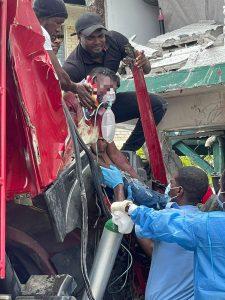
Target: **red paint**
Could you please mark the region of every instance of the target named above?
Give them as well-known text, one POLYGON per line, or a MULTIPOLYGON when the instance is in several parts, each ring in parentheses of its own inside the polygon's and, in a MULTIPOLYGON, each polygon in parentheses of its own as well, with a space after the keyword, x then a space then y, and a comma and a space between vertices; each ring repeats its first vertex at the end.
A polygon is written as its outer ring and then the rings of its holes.
POLYGON ((207 190, 207 191, 203 197, 201 202, 203 203, 201 204, 205 204, 213 194, 213 192, 210 186, 209 186, 207 190))
POLYGON ((161 148, 158 137, 158 135, 154 119, 151 104, 150 106, 149 96, 143 72, 143 70, 134 65, 133 72, 134 80, 136 91, 139 109, 145 138, 146 143, 150 159, 152 172, 154 179, 159 181, 163 184, 167 184, 167 181, 165 167, 163 162, 163 158, 161 148))
POLYGON ((64 114, 61 101, 61 90, 48 54, 43 48, 44 39, 41 33, 41 28, 32 8, 32 0, 2 0, 0 4, 0 85, 2 93, 0 95, 0 128, 1 132, 0 141, 0 191, 1 195, 0 206, 0 278, 4 278, 5 274, 5 207, 6 203, 5 199, 9 201, 14 199, 15 195, 27 193, 32 197, 36 196, 55 180, 60 172, 69 163, 71 151, 68 151, 69 144, 66 142, 68 135, 67 125, 64 114), (6 41, 9 41, 10 49, 10 55, 6 53, 6 41), (35 138, 37 142, 35 147, 35 138))
POLYGON ((5 276, 5 226, 6 220, 5 221, 6 212, 5 214, 6 204, 5 198, 6 180, 6 33, 7 11, 7 1, 2 0, 4 1, 0 1, 0 52, 0 107, 0 277, 2 280, 5 276))
POLYGON ((40 25, 34 13, 31 5, 31 1, 13 0, 9 0, 12 6, 16 6, 16 14, 13 22, 10 26, 9 38, 13 63, 14 77, 12 76, 10 64, 8 69, 9 85, 7 98, 9 118, 7 136, 7 160, 8 164, 7 171, 7 200, 13 199, 16 194, 28 193, 33 197, 41 192, 56 179, 59 173, 70 158, 65 156, 67 146, 66 139, 68 135, 67 126, 61 102, 61 90, 48 54, 43 48, 44 39, 41 33, 40 25))

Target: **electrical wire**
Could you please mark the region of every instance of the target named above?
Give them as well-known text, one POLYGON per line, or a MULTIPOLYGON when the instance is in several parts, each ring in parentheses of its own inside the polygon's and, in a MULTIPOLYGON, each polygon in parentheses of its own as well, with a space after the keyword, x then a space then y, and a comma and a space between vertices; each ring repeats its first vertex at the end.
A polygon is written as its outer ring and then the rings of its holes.
POLYGON ((115 294, 121 292, 122 290, 125 286, 127 282, 128 274, 129 271, 133 263, 133 257, 131 253, 128 249, 129 248, 125 247, 122 243, 121 245, 128 254, 128 262, 126 270, 120 275, 113 280, 108 287, 108 292, 111 294, 115 294), (121 287, 117 290, 115 291, 110 290, 111 287, 121 278, 125 275, 126 274, 124 282, 121 287))
MULTIPOLYGON (((104 103, 105 102, 101 102, 98 106, 95 113, 94 124, 94 129, 96 127, 97 123, 97 116, 100 108, 104 103)), ((98 164, 98 157, 99 159, 98 152, 98 144, 96 141, 96 150, 95 148, 96 152, 96 160, 98 164)))
POLYGON ((91 172, 93 175, 93 179, 94 185, 101 209, 104 215, 108 218, 112 217, 111 216, 109 209, 106 206, 104 202, 104 196, 102 191, 101 182, 99 176, 97 176, 95 175, 99 173, 99 168, 96 161, 95 161, 91 152, 80 136, 76 127, 72 119, 74 129, 79 143, 81 147, 84 151, 88 158, 91 171, 91 172))
POLYGON ((87 197, 86 193, 83 179, 82 174, 82 165, 80 156, 80 152, 77 133, 76 132, 74 123, 71 115, 65 103, 66 102, 63 102, 63 106, 64 110, 67 120, 73 143, 76 161, 75 167, 76 167, 78 183, 79 183, 81 200, 82 208, 82 220, 81 243, 81 270, 83 277, 85 285, 85 289, 88 297, 91 300, 95 300, 92 293, 88 276, 86 261, 87 252, 88 234, 88 216, 87 197))

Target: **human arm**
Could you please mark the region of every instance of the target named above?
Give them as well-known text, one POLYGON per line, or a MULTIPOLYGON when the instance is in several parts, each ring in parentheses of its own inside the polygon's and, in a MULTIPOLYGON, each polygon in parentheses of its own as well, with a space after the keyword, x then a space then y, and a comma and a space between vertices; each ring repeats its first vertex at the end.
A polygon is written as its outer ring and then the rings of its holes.
POLYGON ((152 255, 154 244, 152 240, 148 239, 143 239, 137 238, 137 240, 139 244, 145 253, 148 257, 151 257, 152 255))
POLYGON ((109 168, 101 167, 103 178, 103 183, 108 187, 114 190, 114 200, 117 201, 121 201, 125 200, 124 189, 123 181, 121 172, 120 171, 120 170, 115 167, 111 165, 110 166, 109 168))
POLYGON ((145 56, 144 51, 140 51, 136 50, 135 53, 136 58, 135 65, 139 66, 138 67, 143 69, 144 74, 149 74, 151 70, 151 65, 149 59, 145 56))
POLYGON ((123 184, 123 180, 122 175, 119 169, 112 165, 111 164, 109 168, 101 167, 102 174, 103 178, 103 184, 104 184, 110 188, 113 189, 120 184, 123 184))
POLYGON ((113 189, 114 193, 114 201, 121 201, 125 200, 124 190, 124 186, 123 184, 119 184, 113 189))
POLYGON ((138 236, 142 238, 148 238, 162 241, 172 243, 176 243, 188 250, 194 250, 196 246, 196 237, 194 233, 193 227, 193 223, 196 222, 197 215, 193 218, 189 215, 184 215, 180 214, 178 210, 172 209, 165 210, 159 211, 155 211, 154 209, 148 208, 144 206, 140 206, 129 212, 129 214, 134 223, 138 226, 138 236))
MULTIPOLYGON (((143 69, 144 74, 146 74, 150 73, 151 69, 151 67, 149 59, 145 56, 144 51, 141 51, 135 50, 135 54, 136 60, 135 62, 137 66, 143 69)), ((116 40, 120 50, 122 59, 126 58, 127 54, 125 50, 125 47, 129 44, 129 40, 123 35, 118 32, 113 31, 109 32, 111 33, 112 37, 116 40)))
POLYGON ((107 143, 107 148, 106 150, 109 157, 112 162, 121 170, 127 173, 133 178, 138 178, 138 174, 136 172, 130 164, 125 156, 116 146, 114 142, 110 143, 107 143))
POLYGON ((58 77, 60 84, 61 87, 63 91, 67 92, 68 91, 74 92, 75 88, 75 84, 73 87, 73 84, 68 75, 62 68, 59 62, 57 57, 53 51, 54 50, 47 50, 48 53, 51 60, 53 66, 58 77))
POLYGON ((47 50, 48 53, 54 68, 59 80, 60 84, 61 87, 63 91, 67 92, 69 91, 78 94, 81 104, 86 107, 90 108, 95 107, 94 102, 90 93, 91 91, 89 86, 85 84, 76 83, 72 81, 71 80, 69 76, 60 64, 57 57, 53 51, 54 50, 47 50))
MULTIPOLYGON (((144 74, 149 74, 151 70, 151 67, 149 59, 145 56, 144 51, 141 51, 135 50, 135 55, 136 59, 135 63, 138 67, 143 69, 144 74)), ((116 39, 121 51, 121 53, 122 59, 126 58, 127 54, 125 50, 125 45, 126 47, 129 43, 129 40, 123 35, 117 32, 112 31, 113 37, 116 39)))
POLYGON ((197 240, 193 228, 193 224, 201 220, 201 218, 198 219, 199 214, 195 214, 193 217, 190 215, 182 215, 179 210, 173 209, 167 209, 159 211, 155 211, 154 209, 143 206, 137 206, 134 204, 124 201, 118 204, 114 202, 111 206, 111 211, 117 211, 117 210, 128 213, 135 224, 137 228, 137 234, 139 238, 145 238, 157 240, 172 243, 176 243, 188 250, 192 250, 192 251, 196 248, 197 240))

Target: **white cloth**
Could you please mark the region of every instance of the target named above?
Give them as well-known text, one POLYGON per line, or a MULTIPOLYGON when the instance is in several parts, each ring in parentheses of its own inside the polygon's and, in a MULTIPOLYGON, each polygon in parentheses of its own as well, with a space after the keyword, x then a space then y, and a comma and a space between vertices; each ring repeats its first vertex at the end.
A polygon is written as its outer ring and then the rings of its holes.
POLYGON ((43 37, 45 38, 44 49, 47 51, 53 50, 52 48, 50 35, 49 34, 44 27, 41 26, 42 32, 43 37))
POLYGON ((123 234, 127 234, 131 233, 131 232, 133 228, 134 224, 130 217, 126 213, 119 211, 114 211, 112 214, 112 219, 113 223, 117 225, 118 227, 118 231, 123 234))

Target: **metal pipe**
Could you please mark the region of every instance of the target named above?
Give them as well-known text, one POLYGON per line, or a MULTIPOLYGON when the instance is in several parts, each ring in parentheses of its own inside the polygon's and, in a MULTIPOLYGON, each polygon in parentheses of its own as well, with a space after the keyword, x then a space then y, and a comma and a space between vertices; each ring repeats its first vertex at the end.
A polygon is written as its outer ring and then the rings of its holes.
MULTIPOLYGON (((102 236, 100 240, 99 244, 90 275, 90 284, 92 292, 95 299, 99 300, 103 299, 104 294, 108 283, 109 278, 113 268, 118 251, 120 247, 123 234, 119 233, 116 225, 110 220, 105 224, 102 236)), ((82 300, 89 300, 85 291, 82 300)))

